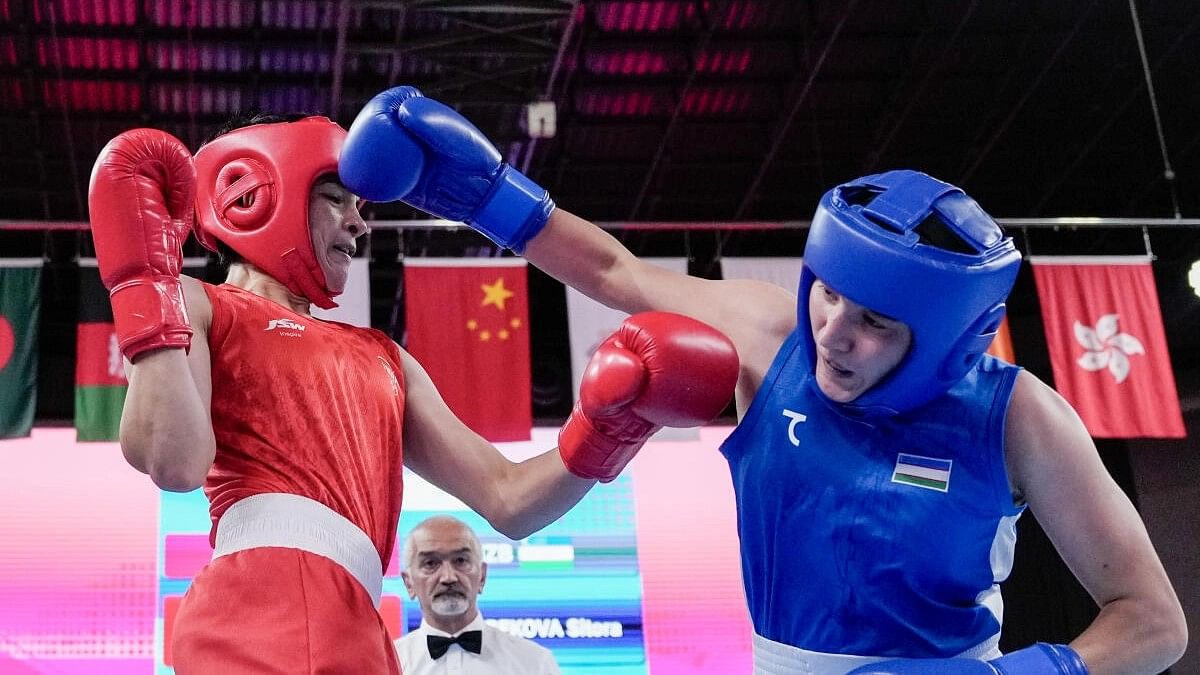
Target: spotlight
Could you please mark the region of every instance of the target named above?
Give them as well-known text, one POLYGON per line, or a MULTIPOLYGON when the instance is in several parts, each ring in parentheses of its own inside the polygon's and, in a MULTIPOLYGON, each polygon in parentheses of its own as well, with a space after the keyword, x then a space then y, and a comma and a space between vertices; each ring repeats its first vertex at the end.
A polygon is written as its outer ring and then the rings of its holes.
POLYGON ((1200 298, 1200 259, 1194 262, 1189 271, 1188 278, 1189 283, 1196 295, 1200 298))
POLYGON ((556 133, 556 107, 553 101, 540 101, 525 105, 524 113, 520 118, 520 125, 531 138, 553 138, 556 133))

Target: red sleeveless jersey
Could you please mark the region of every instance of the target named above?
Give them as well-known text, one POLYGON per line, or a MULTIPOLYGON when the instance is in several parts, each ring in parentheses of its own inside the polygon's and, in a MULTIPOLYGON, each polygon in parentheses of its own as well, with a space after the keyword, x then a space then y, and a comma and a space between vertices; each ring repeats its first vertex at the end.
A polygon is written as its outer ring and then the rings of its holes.
POLYGON ((203 285, 212 305, 212 322, 208 336, 212 367, 212 418, 217 452, 205 484, 215 536, 217 519, 236 501, 254 494, 273 492, 296 494, 320 502, 347 518, 371 537, 385 567, 394 544, 402 497, 402 428, 405 394, 399 347, 381 331, 314 319, 244 290, 227 285, 203 285))

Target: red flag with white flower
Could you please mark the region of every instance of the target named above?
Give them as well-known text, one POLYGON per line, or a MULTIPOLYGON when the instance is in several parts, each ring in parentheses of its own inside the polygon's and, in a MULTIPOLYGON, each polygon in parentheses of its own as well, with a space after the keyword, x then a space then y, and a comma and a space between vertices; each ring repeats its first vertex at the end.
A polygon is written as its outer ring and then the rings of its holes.
POLYGON ((1153 273, 1147 257, 1044 257, 1031 259, 1043 317, 1056 389, 1073 405, 1093 437, 1122 438, 1138 437, 1183 438, 1186 434, 1163 325, 1153 273))

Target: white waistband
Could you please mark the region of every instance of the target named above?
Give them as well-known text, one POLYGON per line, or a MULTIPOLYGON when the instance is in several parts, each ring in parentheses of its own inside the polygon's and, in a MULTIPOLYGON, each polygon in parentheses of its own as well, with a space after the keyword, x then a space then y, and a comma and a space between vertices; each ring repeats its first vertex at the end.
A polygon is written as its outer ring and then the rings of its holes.
POLYGON ((281 493, 263 493, 241 499, 229 508, 218 521, 214 558, 248 549, 262 547, 281 547, 299 549, 329 558, 350 573, 367 591, 376 607, 380 604, 383 571, 378 553, 369 536, 349 520, 317 501, 297 495, 281 493))
MULTIPOLYGON (((754 663, 754 675, 843 675, 856 668, 867 664, 888 660, 888 657, 861 656, 815 652, 773 641, 754 633, 752 640, 754 663)), ((998 646, 999 634, 958 655, 962 658, 992 659, 1001 656, 998 646)))
POLYGON ((754 675, 844 675, 855 668, 885 659, 876 657, 835 654, 815 652, 770 640, 755 633, 752 637, 754 664, 754 675))

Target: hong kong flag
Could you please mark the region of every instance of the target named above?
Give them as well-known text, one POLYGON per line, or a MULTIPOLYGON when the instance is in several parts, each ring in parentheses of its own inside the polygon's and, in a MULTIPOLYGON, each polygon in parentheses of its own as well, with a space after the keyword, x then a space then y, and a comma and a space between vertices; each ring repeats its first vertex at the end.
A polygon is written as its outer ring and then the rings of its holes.
POLYGON ((408 259, 404 263, 404 295, 408 352, 425 368, 450 409, 468 426, 492 442, 530 440, 532 426, 530 345, 528 319, 527 272, 525 260, 510 258, 446 259, 408 259))
POLYGON ((1181 438, 1186 435, 1161 317, 1155 282, 1149 260, 1140 257, 1066 258, 1042 257, 1031 260, 1041 306, 1056 388, 1078 412, 1092 436, 1111 438, 1149 437, 1181 438))

